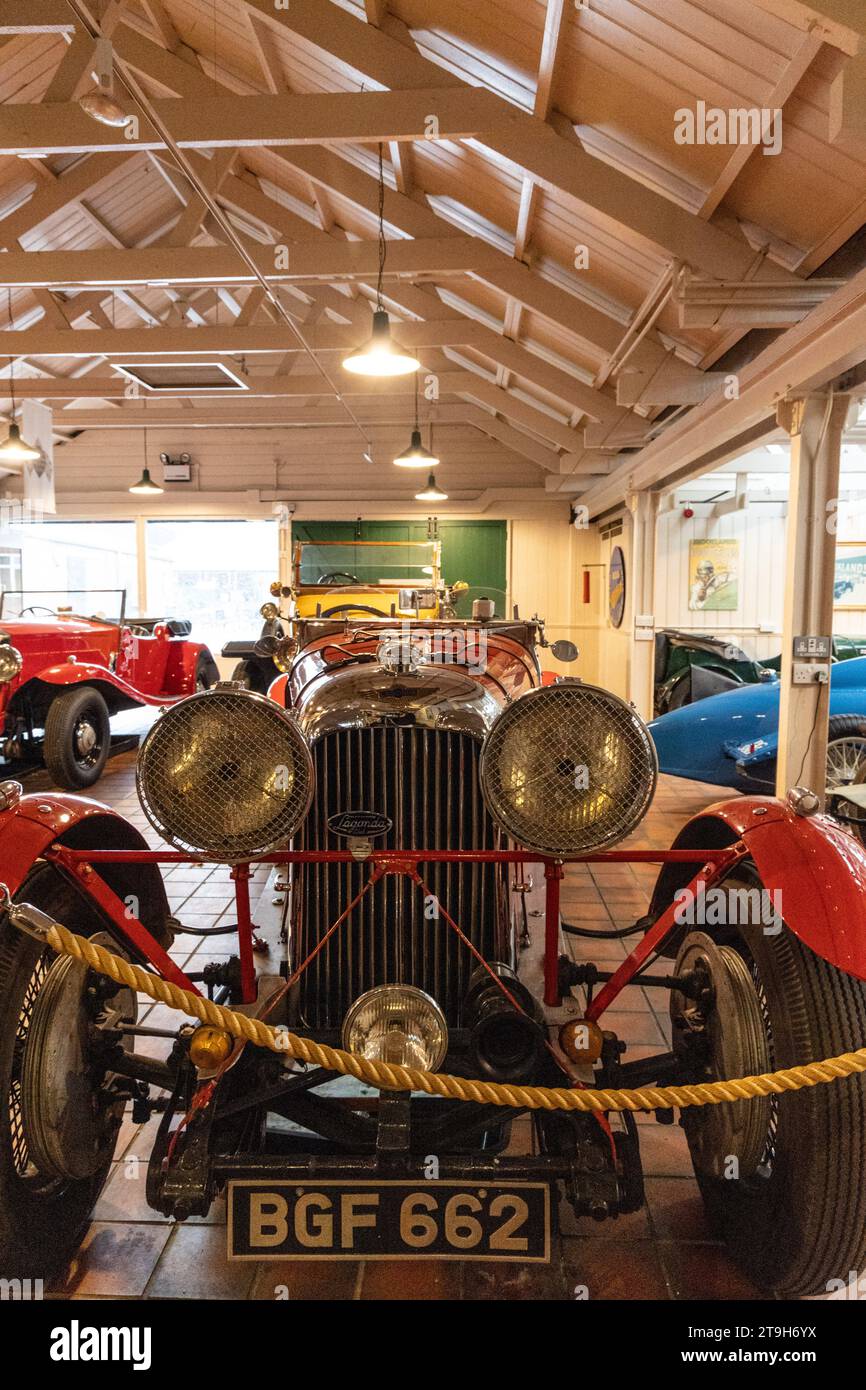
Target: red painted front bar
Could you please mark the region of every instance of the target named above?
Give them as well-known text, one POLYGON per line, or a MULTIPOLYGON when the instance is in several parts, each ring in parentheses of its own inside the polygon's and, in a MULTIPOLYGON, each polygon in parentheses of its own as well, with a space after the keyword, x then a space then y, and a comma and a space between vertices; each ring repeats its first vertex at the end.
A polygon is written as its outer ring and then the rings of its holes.
POLYGON ((132 944, 160 973, 164 979, 195 994, 201 993, 142 923, 117 896, 101 877, 93 871, 85 856, 56 845, 45 850, 45 858, 59 864, 75 877, 83 891, 92 897, 113 923, 124 938, 132 944))
MULTIPOLYGON (((544 1001, 553 1008, 560 1003, 558 976, 560 916, 560 886, 566 870, 562 860, 548 859, 526 850, 479 851, 459 850, 373 850, 365 862, 386 867, 388 872, 413 872, 421 862, 544 863, 546 885, 544 975, 544 1001)), ((231 874, 235 884, 243 998, 247 1003, 255 999, 255 966, 252 948, 253 929, 249 901, 249 875, 252 864, 355 863, 350 851, 331 850, 278 851, 234 867, 231 874)), ((703 875, 710 884, 746 851, 740 848, 712 850, 606 851, 581 857, 573 863, 635 862, 666 863, 699 863, 702 867, 692 883, 703 875)), ((177 851, 161 850, 69 850, 64 848, 49 851, 80 877, 83 868, 101 863, 205 863, 214 861, 177 851)), ((102 906, 167 979, 192 987, 184 975, 138 921, 121 920, 116 910, 119 901, 100 879, 92 876, 84 884, 97 900, 104 899, 102 906)), ((673 906, 658 920, 595 999, 586 1016, 597 1020, 674 925, 673 906)))
POLYGON ((544 1003, 554 1008, 560 1004, 558 968, 560 921, 560 887, 564 874, 563 864, 558 861, 545 861, 545 883, 546 887, 545 920, 544 991, 544 1003))
MULTIPOLYGON (((408 865, 424 862, 488 862, 542 864, 563 863, 526 850, 394 850, 374 850, 363 862, 374 863, 405 860, 408 865)), ((727 859, 728 850, 671 849, 663 851, 610 851, 581 856, 565 862, 565 867, 572 864, 616 862, 657 863, 717 863, 727 859)), ((65 850, 64 854, 72 861, 99 863, 186 863, 203 864, 220 862, 204 856, 169 850, 88 850, 65 850)), ((246 861, 249 865, 264 864, 345 863, 357 862, 349 851, 333 850, 305 850, 301 851, 277 851, 246 861)))
MULTIPOLYGON (((586 1011, 586 1019, 596 1022, 618 996, 623 988, 634 978, 640 968, 678 924, 676 915, 681 903, 675 900, 659 917, 592 1001, 586 1011)), ((748 853, 744 845, 738 844, 715 855, 714 861, 706 861, 683 891, 699 896, 703 893, 725 873, 727 869, 748 853)))
POLYGON ((235 891, 241 979, 242 1003, 253 1003, 256 997, 256 977, 253 950, 253 928, 251 916, 249 884, 250 872, 248 864, 241 864, 234 868, 231 875, 235 886, 235 891))

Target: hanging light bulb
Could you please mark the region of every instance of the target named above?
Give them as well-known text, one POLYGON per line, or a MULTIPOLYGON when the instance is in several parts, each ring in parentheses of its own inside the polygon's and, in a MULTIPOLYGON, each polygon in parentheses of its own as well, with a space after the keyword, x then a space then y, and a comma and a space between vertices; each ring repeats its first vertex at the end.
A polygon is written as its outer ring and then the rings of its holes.
MULTIPOLYGON (((143 430, 144 451, 144 464, 141 478, 127 489, 131 494, 140 495, 154 495, 163 493, 164 489, 153 481, 147 464, 148 452, 148 433, 146 423, 143 430)), ((144 407, 146 411, 146 401, 144 407)))
MULTIPOLYGON (((15 360, 11 355, 9 359, 10 374, 11 413, 8 436, 0 445, 0 463, 36 462, 43 457, 42 451, 21 437, 19 426, 15 420, 16 405, 15 394, 14 369, 15 360)), ((13 328, 12 296, 11 287, 7 287, 7 303, 9 328, 13 328)))
POLYGON ((431 472, 428 476, 426 487, 421 491, 415 494, 415 499, 421 501, 446 501, 449 495, 436 485, 435 475, 431 472))
POLYGON ((415 381, 415 421, 411 436, 410 445, 393 459, 394 464, 401 467, 412 468, 433 468, 439 463, 439 459, 432 453, 432 446, 429 450, 424 448, 419 423, 418 379, 416 374, 415 381))
POLYGON ((384 200, 383 143, 379 142, 379 259, 376 309, 373 316, 372 335, 366 343, 342 362, 343 369, 351 373, 384 378, 402 376, 418 371, 420 365, 417 359, 402 352, 392 339, 389 316, 383 305, 382 288, 387 251, 387 244, 384 232, 384 200))
POLYGON ((114 95, 113 48, 110 40, 101 37, 96 43, 93 68, 97 84, 94 89, 85 93, 79 100, 80 107, 96 121, 109 127, 124 127, 133 119, 121 106, 114 95))
POLYGON ((42 456, 42 452, 22 439, 18 425, 13 420, 9 427, 8 437, 0 446, 0 462, 32 462, 40 460, 42 456))
POLYGON ((415 358, 403 353, 392 341, 388 312, 378 307, 373 316, 373 329, 370 339, 355 352, 342 361, 344 370, 357 375, 367 375, 385 378, 407 375, 418 370, 420 364, 415 358))

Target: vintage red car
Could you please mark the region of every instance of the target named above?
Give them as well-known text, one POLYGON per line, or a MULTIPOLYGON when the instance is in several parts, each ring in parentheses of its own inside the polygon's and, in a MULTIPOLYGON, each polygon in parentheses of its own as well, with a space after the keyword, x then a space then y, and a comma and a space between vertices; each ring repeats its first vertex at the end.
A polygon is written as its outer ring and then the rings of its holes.
POLYGON ((58 786, 72 790, 90 786, 100 777, 112 747, 110 716, 143 705, 165 705, 210 686, 218 680, 218 670, 208 647, 189 640, 190 623, 182 619, 125 618, 125 590, 67 592, 58 604, 56 592, 7 591, 0 596, 0 768, 8 775, 44 764, 58 786))
POLYGON ((540 622, 486 618, 481 607, 473 620, 395 622, 376 616, 302 619, 278 655, 287 672, 268 697, 230 682, 171 705, 151 728, 138 755, 138 798, 160 845, 149 849, 137 828, 106 806, 68 794, 24 796, 18 782, 0 782, 0 1092, 9 1099, 0 1144, 0 1272, 45 1278, 73 1256, 110 1168, 125 1103, 138 1124, 156 1115, 145 1191, 150 1207, 179 1221, 203 1216, 227 1192, 229 1257, 242 1260, 443 1259, 526 1263, 555 1261, 558 1211, 566 1201, 577 1218, 615 1222, 644 1204, 641 1147, 679 1111, 710 1222, 756 1285, 787 1297, 818 1293, 866 1261, 866 1075, 853 1053, 866 1044, 866 850, 795 787, 786 800, 746 796, 710 807, 687 824, 670 850, 617 847, 638 826, 656 790, 657 760, 648 730, 625 700, 572 677, 544 686, 536 649, 547 642, 540 622), (184 926, 173 917, 159 866, 222 864, 231 882, 237 953, 183 968, 169 952, 178 929, 206 935, 227 929, 184 926), (657 863, 661 869, 649 904, 634 921, 608 930, 560 919, 563 864, 657 863), (626 1034, 632 990, 651 989, 670 1011, 671 1047, 630 1049, 626 1034), (169 1054, 148 1055, 154 1030, 138 1023, 137 989, 172 1006, 169 1054), (522 909, 528 866, 545 892, 544 928, 533 935, 522 909), (513 1120, 533 1116, 533 1144, 510 1146, 513 1120), (280 877, 252 908, 250 877, 280 877))

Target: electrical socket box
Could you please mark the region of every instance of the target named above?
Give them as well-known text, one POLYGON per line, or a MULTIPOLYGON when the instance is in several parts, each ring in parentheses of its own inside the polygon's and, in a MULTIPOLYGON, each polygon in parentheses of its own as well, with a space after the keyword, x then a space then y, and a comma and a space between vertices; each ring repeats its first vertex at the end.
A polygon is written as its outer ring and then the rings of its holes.
POLYGON ((832 653, 832 644, 830 636, 801 635, 793 638, 793 659, 808 658, 823 660, 829 660, 832 653))
POLYGON ((794 661, 792 668, 792 684, 800 685, 826 684, 829 680, 829 665, 821 663, 794 661))

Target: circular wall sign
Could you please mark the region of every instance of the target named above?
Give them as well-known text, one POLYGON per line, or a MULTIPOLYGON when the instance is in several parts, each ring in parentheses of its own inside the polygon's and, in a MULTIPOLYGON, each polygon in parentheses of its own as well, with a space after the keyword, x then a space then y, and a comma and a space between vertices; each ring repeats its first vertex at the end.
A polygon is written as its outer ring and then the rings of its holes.
POLYGON ((624 614, 626 591, 625 563, 622 548, 616 545, 612 551, 609 566, 608 585, 609 617, 613 628, 619 628, 622 622, 624 614))

